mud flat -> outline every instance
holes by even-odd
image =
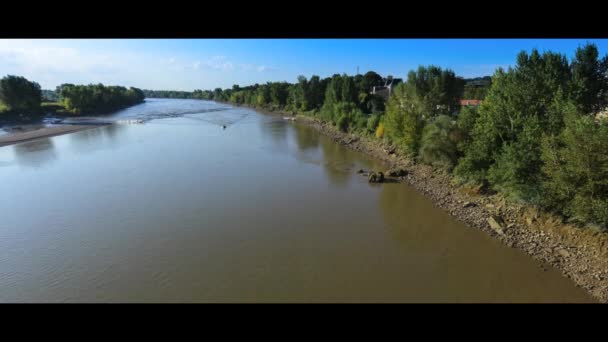
[[[36,139],[61,135],[83,130],[99,127],[101,125],[59,125],[55,126],[50,126],[31,129],[25,126],[23,127],[13,127],[9,134],[0,135],[0,147],[3,146],[15,144]]]

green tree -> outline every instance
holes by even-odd
[[[0,100],[10,111],[19,112],[30,112],[39,109],[42,98],[40,86],[38,83],[29,81],[25,78],[19,76],[7,75],[0,80]]]
[[[596,121],[593,117],[577,115],[573,113],[568,114],[564,131],[558,136],[545,136],[542,143],[543,177],[543,204],[547,207],[572,217],[581,222],[592,222],[602,225],[605,229],[608,224],[608,149],[606,148],[608,139],[608,121]]]
[[[360,83],[358,84],[359,92],[367,93],[371,92],[374,86],[380,86],[384,85],[384,81],[380,75],[373,71],[368,71],[368,72],[364,74]]]
[[[420,66],[417,71],[412,70],[408,74],[407,84],[411,87],[416,87],[416,94],[429,110],[428,116],[435,117],[439,115],[450,115],[459,109],[459,103],[464,87],[464,79],[456,77],[454,71],[448,70],[444,70],[435,66],[427,66],[429,67]]]
[[[424,127],[421,138],[421,144],[419,155],[421,161],[427,164],[440,167],[449,170],[453,168],[456,163],[459,156],[457,145],[460,136],[458,132],[459,128],[455,121],[451,117],[444,115],[440,115],[430,123]]]
[[[608,101],[608,55],[600,59],[596,44],[588,44],[576,50],[575,57],[571,64],[573,81],[573,97],[584,113],[595,113],[606,108]]]
[[[493,188],[501,190],[516,197],[531,200],[539,195],[540,147],[541,133],[558,134],[563,124],[563,114],[569,103],[564,95],[570,88],[570,71],[567,59],[563,55],[547,52],[541,55],[534,49],[530,55],[522,51],[518,56],[516,66],[505,71],[499,68],[492,79],[492,83],[485,100],[479,108],[479,114],[471,133],[471,140],[454,172],[462,179],[490,184]]]
[[[385,135],[392,141],[402,147],[405,151],[411,155],[416,155],[418,151],[423,127],[424,127],[424,118],[428,113],[428,109],[417,94],[416,87],[410,84],[399,84],[394,90],[392,95],[389,100],[385,116]]]

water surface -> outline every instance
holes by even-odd
[[[0,302],[588,302],[588,295],[554,270],[543,271],[535,261],[517,250],[507,248],[483,233],[462,225],[405,184],[368,184],[365,178],[356,174],[356,169],[385,169],[382,163],[342,147],[302,125],[252,111],[206,101],[186,100],[151,100],[103,119],[146,119],[144,124],[117,124],[0,148],[0,172],[2,200],[0,211]]]

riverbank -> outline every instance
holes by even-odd
[[[404,177],[393,178],[400,182],[405,182],[430,198],[436,206],[445,210],[453,217],[469,226],[486,232],[509,247],[519,249],[538,261],[544,270],[551,266],[560,271],[564,276],[573,280],[576,285],[583,288],[600,302],[608,303],[608,234],[590,229],[584,229],[565,223],[558,217],[534,207],[509,201],[498,194],[490,195],[482,194],[479,190],[454,184],[452,176],[441,170],[434,169],[428,165],[416,164],[385,143],[369,137],[341,132],[334,126],[308,116],[296,115],[296,121],[312,128],[329,137],[335,142],[384,161],[393,169],[404,169],[407,173]],[[264,113],[291,116],[292,113],[255,108]],[[372,170],[386,172],[388,170]]]
[[[89,129],[101,126],[102,125],[59,125],[55,126],[50,126],[33,128],[29,128],[26,126],[13,127],[10,133],[2,135],[0,135],[0,147],[38,139],[61,135],[83,130]]]

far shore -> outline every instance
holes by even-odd
[[[98,127],[107,125],[105,123],[100,125],[62,125],[42,127],[31,130],[24,129],[22,132],[14,132],[0,136],[0,147],[38,139],[61,135]]]

